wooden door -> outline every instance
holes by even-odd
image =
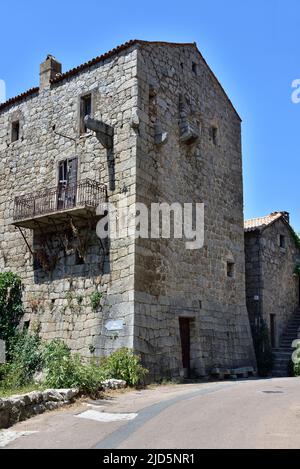
[[[188,377],[190,373],[190,318],[179,318],[180,332],[181,343],[182,355],[182,361],[184,372],[185,377]]]

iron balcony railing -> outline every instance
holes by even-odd
[[[75,184],[59,184],[56,188],[46,189],[32,193],[16,197],[14,203],[14,212],[13,216],[15,221],[23,220],[58,212],[78,207],[96,207],[107,200],[107,190],[106,185],[97,182],[90,179],[86,179]]]

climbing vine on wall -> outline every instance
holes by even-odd
[[[290,227],[292,235],[298,248],[300,249],[300,238],[298,234],[294,231],[292,227]]]
[[[299,276],[300,276],[300,266],[296,266],[294,273]]]
[[[11,272],[4,273],[0,273],[0,339],[8,341],[16,334],[16,329],[23,315],[22,296],[22,286],[21,279],[15,274]]]

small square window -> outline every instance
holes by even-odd
[[[280,249],[281,248],[285,249],[286,247],[286,239],[284,235],[280,235],[279,241],[280,245]]]
[[[91,115],[92,111],[92,98],[91,94],[87,94],[89,95],[82,96],[80,102],[80,133],[83,134],[87,132],[87,129],[84,122],[84,118]]]
[[[235,271],[234,273],[235,268],[234,270],[235,264],[232,262],[227,262],[227,277],[231,278],[235,277],[234,276]]]
[[[18,141],[20,136],[20,125],[19,121],[16,121],[12,123],[11,132],[11,141],[14,142]]]

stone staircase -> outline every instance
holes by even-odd
[[[284,377],[289,376],[288,367],[294,350],[291,346],[293,341],[299,337],[300,339],[300,309],[298,309],[295,314],[291,318],[285,331],[281,338],[280,345],[279,347],[273,350],[274,361],[273,365],[272,376],[277,377]]]

